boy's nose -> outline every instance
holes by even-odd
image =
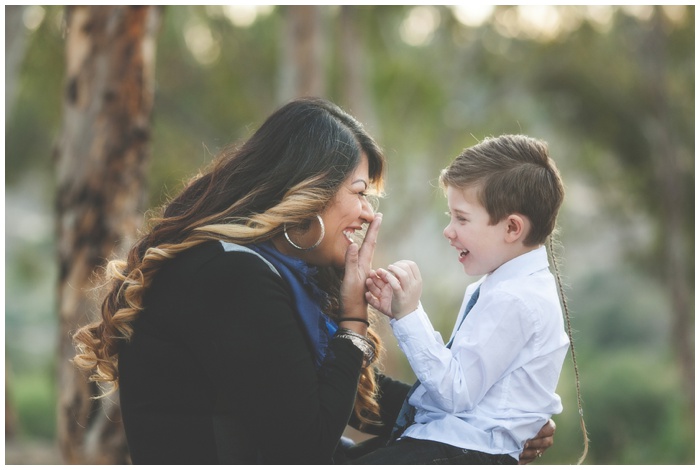
[[[453,232],[451,229],[451,224],[448,224],[443,231],[443,236],[449,240],[453,237]]]

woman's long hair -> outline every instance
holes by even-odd
[[[285,223],[289,226],[300,225],[312,219],[331,202],[342,184],[358,165],[363,153],[368,158],[370,180],[377,191],[382,189],[385,164],[380,148],[355,119],[334,104],[319,99],[307,98],[290,102],[273,113],[243,145],[224,148],[208,169],[189,182],[180,194],[164,207],[162,215],[149,221],[151,228],[132,247],[126,259],[109,261],[106,270],[108,292],[102,304],[100,320],[78,329],[73,338],[78,352],[74,359],[76,366],[90,374],[89,378],[110,393],[118,388],[118,350],[121,342],[129,341],[133,333],[132,324],[143,309],[143,297],[163,262],[192,247],[211,240],[223,240],[241,244],[260,243],[279,235]],[[373,422],[378,416],[373,367],[363,369],[354,411],[363,422]],[[319,271],[319,282],[332,298],[327,314],[337,319],[341,307],[339,297],[342,272],[334,268],[326,268]],[[368,334],[380,346],[380,337],[371,328]]]

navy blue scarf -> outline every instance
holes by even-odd
[[[288,283],[292,291],[297,313],[314,353],[314,359],[317,370],[322,365],[327,354],[329,341],[338,328],[337,324],[322,312],[321,306],[327,301],[327,294],[319,288],[314,277],[317,273],[317,269],[307,264],[302,260],[282,254],[269,242],[248,245],[248,247],[258,253],[271,263]]]

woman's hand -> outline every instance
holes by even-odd
[[[343,308],[342,316],[367,319],[367,303],[365,298],[366,286],[366,281],[371,271],[371,266],[379,230],[382,220],[382,213],[377,213],[368,228],[361,247],[353,243],[347,248],[345,263],[345,272],[341,288],[341,297]],[[360,323],[356,323],[352,327],[362,327],[365,331],[357,331],[363,335],[367,329]]]
[[[535,437],[526,441],[524,450],[520,455],[520,459],[518,463],[522,465],[530,463],[537,458],[542,456],[547,449],[553,445],[553,439],[556,428],[556,425],[554,421],[550,419],[541,429]]]

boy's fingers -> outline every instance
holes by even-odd
[[[365,295],[367,301],[369,305],[378,310],[379,310],[379,304],[375,296],[373,296],[370,292],[366,292]]]
[[[415,262],[408,260],[402,260],[392,264],[401,269],[411,277],[417,280],[421,280],[420,272]]]
[[[394,291],[398,291],[401,290],[401,283],[400,281],[393,272],[383,270],[379,270],[381,271],[381,275],[385,282],[389,284]]]
[[[416,279],[414,274],[409,265],[404,262],[398,262],[388,268],[392,270],[391,271],[399,280],[401,284],[405,289],[414,284]]]
[[[380,297],[381,293],[381,286],[377,285],[377,284],[374,280],[370,279],[368,279],[366,284],[368,290],[372,295],[376,297]]]
[[[413,276],[416,280],[421,281],[421,276],[420,271],[416,263],[412,261],[407,261],[408,265],[411,272]]]

